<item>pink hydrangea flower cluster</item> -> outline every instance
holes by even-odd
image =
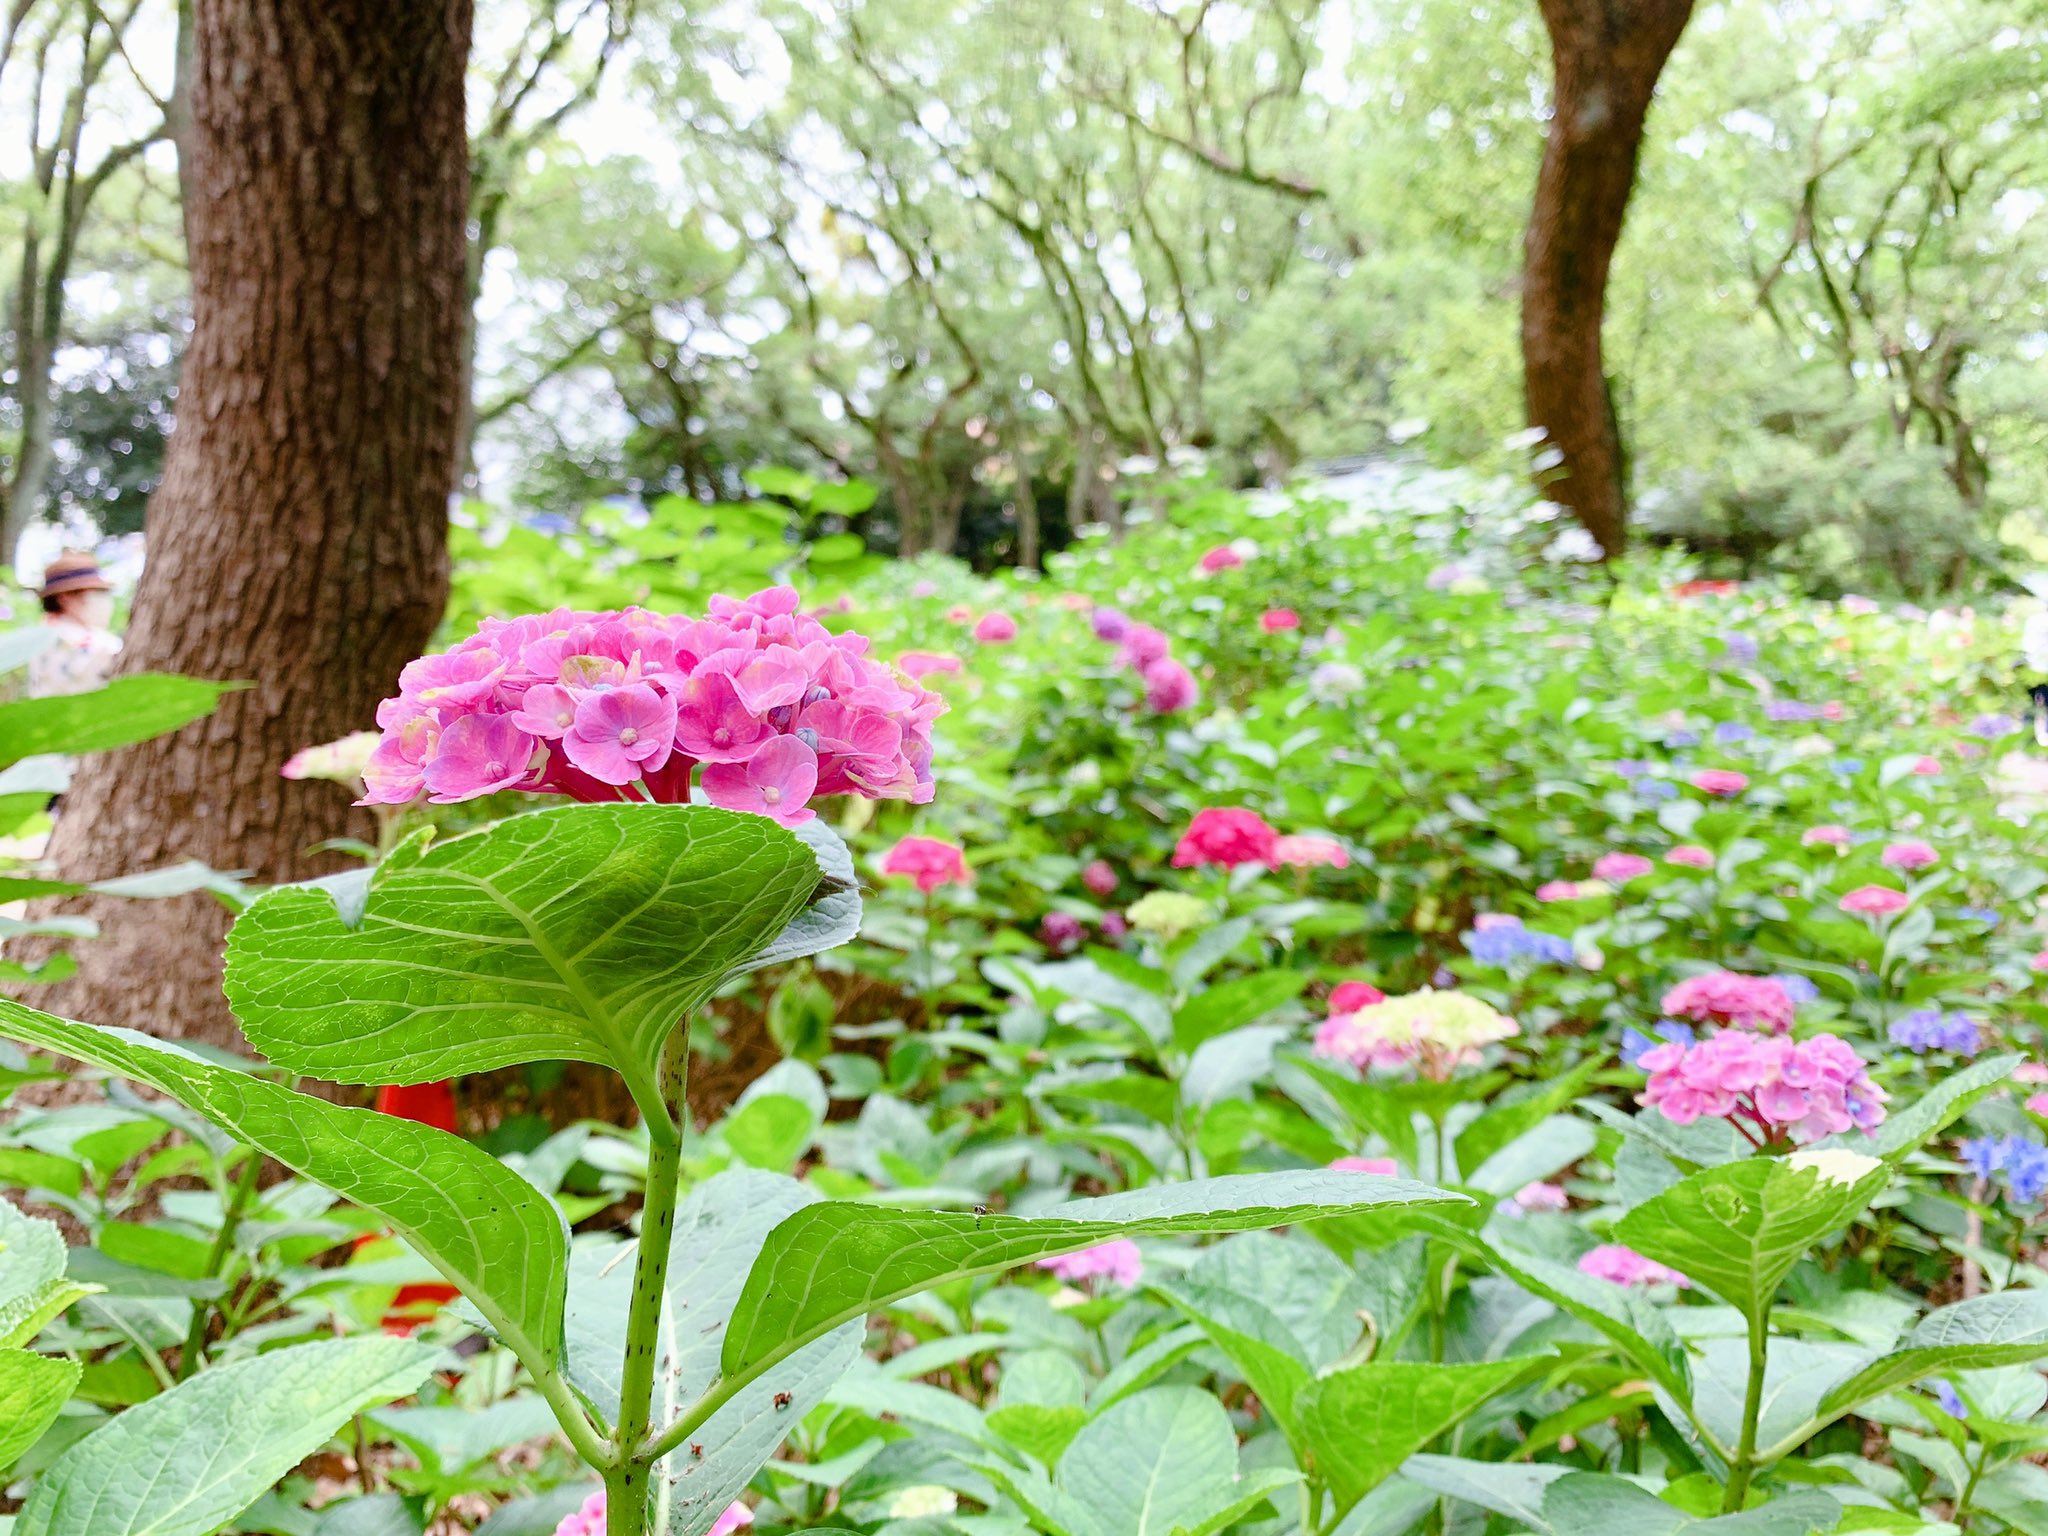
[[[1231,544],[1213,547],[1200,557],[1198,567],[1204,573],[1213,574],[1223,570],[1242,567],[1245,563],[1243,554]]]
[[[1939,861],[1939,854],[1927,841],[1916,839],[1903,839],[1886,845],[1880,854],[1881,863],[1890,868],[1911,872],[1930,867]]]
[[[1005,644],[1015,640],[1018,630],[1015,621],[1008,615],[999,611],[993,611],[982,616],[976,623],[972,632],[974,640],[983,644]]]
[[[1621,1244],[1603,1244],[1582,1255],[1576,1267],[1583,1273],[1625,1287],[1638,1287],[1656,1284],[1670,1284],[1681,1289],[1691,1288],[1691,1280],[1680,1272],[1646,1257]]]
[[[787,826],[810,820],[812,797],[847,793],[925,803],[933,797],[930,730],[945,701],[869,655],[860,635],[834,635],[799,609],[795,590],[774,587],[742,600],[714,596],[707,619],[672,618],[637,609],[600,613],[567,610],[510,620],[489,619],[451,651],[422,657],[401,671],[399,694],[380,705],[376,721],[385,734],[365,766],[366,804],[401,804],[425,792],[434,803],[451,803],[509,789],[566,795],[581,801],[689,801],[693,770],[702,763],[702,793],[713,805],[764,814]]]
[[[1260,615],[1259,623],[1261,630],[1267,633],[1274,633],[1299,629],[1301,621],[1297,612],[1289,608],[1268,609]]]
[[[1064,1283],[1071,1284],[1100,1277],[1126,1289],[1135,1287],[1140,1281],[1143,1271],[1142,1257],[1136,1244],[1128,1239],[1116,1239],[1090,1248],[1037,1261],[1037,1267],[1048,1271]]]
[[[1233,867],[1246,863],[1275,864],[1279,833],[1258,814],[1242,807],[1206,808],[1197,812],[1176,846],[1171,862],[1173,868],[1183,868],[1206,864]]]
[[[1747,776],[1734,770],[1718,769],[1704,769],[1693,774],[1690,781],[1694,787],[1709,795],[1719,798],[1732,798],[1741,794],[1748,786],[1750,781]]]
[[[1398,1165],[1394,1159],[1385,1157],[1345,1156],[1332,1161],[1328,1166],[1331,1171],[1360,1173],[1384,1176],[1398,1176]]]
[[[1668,1041],[1641,1055],[1638,1063],[1651,1077],[1638,1101],[1683,1126],[1701,1118],[1726,1118],[1757,1143],[1786,1136],[1803,1143],[1856,1128],[1869,1131],[1884,1121],[1886,1093],[1872,1082],[1855,1050],[1837,1036],[1823,1035],[1802,1042],[1729,1030],[1695,1043]]]
[[[1842,911],[1869,916],[1883,916],[1895,914],[1910,904],[1910,898],[1904,893],[1888,887],[1869,884],[1850,891],[1841,898],[1838,904]]]
[[[1851,834],[1847,828],[1836,824],[1824,824],[1809,828],[1801,836],[1801,846],[1825,846],[1841,848],[1848,846],[1851,841]]]
[[[945,884],[973,884],[973,876],[965,861],[963,849],[939,839],[913,835],[902,838],[883,858],[879,868],[885,876],[899,876],[913,879],[919,890],[927,894]]]
[[[1708,848],[1698,845],[1678,845],[1669,850],[1665,856],[1665,861],[1673,865],[1701,869],[1711,869],[1715,867],[1715,856]]]
[[[1320,865],[1341,869],[1348,868],[1351,863],[1347,849],[1335,839],[1311,834],[1295,834],[1276,837],[1271,861],[1275,867],[1290,867],[1305,868]]]
[[[1592,875],[1599,880],[1619,884],[1651,873],[1654,867],[1651,860],[1638,854],[1622,851],[1612,851],[1597,857],[1592,866]]]
[[[554,1536],[606,1536],[606,1496],[602,1487],[589,1497],[579,1509],[566,1516],[557,1526]],[[717,1518],[706,1536],[727,1536],[754,1523],[754,1513],[743,1503],[735,1501]]]
[[[1350,998],[1331,997],[1332,1014],[1317,1028],[1312,1048],[1318,1056],[1346,1061],[1360,1072],[1415,1066],[1432,1079],[1445,1080],[1459,1067],[1481,1062],[1483,1048],[1518,1035],[1517,1023],[1467,993],[1424,988],[1415,993],[1363,1003]]]
[[[1137,674],[1145,689],[1145,708],[1152,714],[1171,714],[1191,707],[1199,700],[1199,688],[1190,670],[1171,655],[1171,640],[1164,632],[1133,620],[1114,608],[1097,607],[1090,620],[1099,639],[1118,645],[1117,661]]]
[[[1569,1209],[1569,1195],[1562,1186],[1552,1182],[1536,1181],[1524,1185],[1512,1198],[1513,1205],[1524,1213],[1537,1211],[1560,1212]]]
[[[1775,1035],[1789,1033],[1794,1021],[1795,1004],[1781,983],[1772,978],[1749,976],[1726,971],[1718,971],[1685,979],[1667,991],[1661,1002],[1661,1011],[1668,1016],[1698,1023],[1729,1026]]]

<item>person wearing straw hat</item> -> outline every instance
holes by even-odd
[[[122,643],[109,629],[113,608],[112,589],[91,554],[66,551],[46,567],[40,592],[47,626],[55,632],[55,640],[30,660],[28,690],[31,697],[47,697],[85,692],[104,685]]]

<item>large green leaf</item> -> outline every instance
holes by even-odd
[[[2017,1364],[2048,1355],[2048,1292],[2032,1288],[2020,1288],[1965,1299],[1933,1312],[1919,1322],[1892,1351],[1840,1381],[1826,1393],[1819,1405],[1820,1413],[1830,1419],[1879,1394],[1933,1374]]]
[[[1102,1413],[1080,1431],[1061,1458],[1055,1479],[1059,1488],[1085,1516],[1087,1536],[1167,1536],[1201,1527],[1210,1515],[1248,1492],[1239,1484],[1236,1437],[1226,1413],[1212,1395],[1190,1387],[1158,1387],[1133,1395]],[[1251,1502],[1256,1503],[1292,1478],[1262,1480]]]
[[[467,1295],[511,1347],[528,1360],[553,1362],[559,1350],[566,1269],[566,1226],[558,1210],[529,1183],[493,1157],[456,1136],[400,1118],[335,1105],[208,1062],[149,1036],[74,1023],[0,999],[0,1035],[83,1060],[154,1087],[294,1170],[375,1212]]]
[[[1428,1443],[1497,1396],[1548,1368],[1555,1361],[1544,1355],[1465,1364],[1377,1361],[1325,1374],[1310,1384],[1295,1405],[1308,1465],[1328,1483],[1339,1516]]]
[[[282,1066],[320,1078],[353,1083],[411,1083],[539,1060],[580,1060],[613,1066],[626,1078],[644,1112],[662,1116],[656,1069],[665,1037],[726,979],[769,952],[787,955],[841,931],[844,915],[822,917],[810,934],[785,932],[812,902],[839,892],[809,844],[765,818],[711,807],[620,804],[558,807],[518,816],[463,837],[404,845],[370,875],[355,922],[348,921],[334,893],[312,886],[278,887],[255,902],[230,932],[225,985],[231,1005],[253,1044]]]
[[[1760,1394],[1757,1436],[1761,1459],[1766,1463],[1793,1450],[1813,1432],[1816,1407],[1829,1384],[1868,1362],[1871,1352],[1853,1344],[1782,1337],[1771,1340]],[[1739,1443],[1749,1377],[1747,1341],[1736,1338],[1711,1338],[1700,1342],[1694,1371],[1693,1420],[1725,1458],[1732,1458]],[[1667,1407],[1675,1422],[1678,1414]]]
[[[1576,1471],[1551,1483],[1544,1491],[1542,1507],[1547,1527],[1559,1536],[1577,1536],[1586,1532],[1626,1533],[1630,1536],[1798,1536],[1833,1530],[1841,1517],[1841,1507],[1827,1494],[1811,1489],[1792,1492],[1760,1507],[1731,1515],[1704,1517],[1689,1514],[1624,1478]]]
[[[309,1343],[208,1370],[119,1415],[60,1455],[42,1475],[18,1519],[15,1536],[208,1536],[245,1509],[271,1484],[323,1444],[354,1412],[410,1393],[428,1376],[441,1352],[413,1341],[380,1335]]]
[[[1549,1485],[1575,1471],[1570,1466],[1553,1463],[1500,1463],[1448,1456],[1418,1454],[1410,1457],[1400,1469],[1404,1479],[1441,1494],[1506,1516],[1519,1529],[1524,1527],[1550,1536],[1550,1529],[1542,1514],[1544,1496]],[[1601,1536],[1622,1536],[1617,1532]]]
[[[33,1445],[59,1413],[79,1381],[81,1371],[77,1362],[16,1349],[0,1349],[0,1472],[4,1472],[25,1451]]]
[[[1033,1217],[908,1210],[843,1202],[818,1203],[788,1217],[773,1231],[745,1282],[723,1344],[722,1372],[732,1379],[759,1369],[851,1319],[949,1280],[1000,1270],[1138,1233],[1235,1231],[1280,1226],[1386,1206],[1454,1204],[1462,1198],[1412,1182],[1318,1171],[1233,1176],[1139,1190],[1069,1203]]]
[[[1662,1311],[1640,1294],[1583,1273],[1568,1265],[1461,1233],[1450,1239],[1531,1293],[1544,1298],[1605,1335],[1679,1401],[1689,1400],[1690,1382],[1687,1352]]]
[[[1780,1283],[1812,1246],[1856,1217],[1891,1177],[1890,1165],[1875,1162],[1844,1177],[1830,1177],[1833,1170],[1820,1166],[1796,1167],[1787,1159],[1755,1158],[1703,1170],[1678,1183],[1627,1214],[1615,1227],[1615,1237],[1644,1255],[1676,1268],[1753,1317],[1765,1315]],[[1820,1159],[1851,1157],[1851,1153],[1820,1153]]]
[[[180,727],[211,712],[223,694],[242,685],[164,674],[139,674],[114,680],[103,688],[77,694],[0,703],[0,767],[45,753],[84,754],[132,744]]]
[[[1454,1139],[1454,1157],[1462,1176],[1469,1179],[1490,1157],[1581,1096],[1607,1058],[1596,1051],[1564,1075],[1538,1087],[1522,1098],[1490,1108],[1473,1119]]]
[[[1190,1317],[1229,1360],[1290,1442],[1297,1442],[1296,1398],[1311,1379],[1311,1366],[1285,1322],[1255,1298],[1215,1286],[1197,1284],[1165,1287],[1167,1296]]]
[[[2007,1080],[2023,1058],[2014,1052],[1984,1058],[1941,1078],[1926,1094],[1887,1118],[1874,1135],[1866,1137],[1857,1132],[1833,1139],[1832,1143],[1894,1160],[1938,1134],[1976,1103]]]
[[[1173,1018],[1174,1040],[1182,1052],[1192,1052],[1209,1039],[1254,1022],[1293,1001],[1304,990],[1310,977],[1305,971],[1273,970],[1242,976],[1198,992],[1175,1011]]]

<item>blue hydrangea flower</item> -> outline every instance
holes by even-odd
[[[1864,759],[1852,757],[1843,757],[1834,760],[1832,764],[1833,771],[1844,777],[1850,777],[1861,771],[1864,766]]]
[[[1697,747],[1701,739],[1698,733],[1690,730],[1681,729],[1670,732],[1663,741],[1667,749],[1676,751]]]
[[[1988,1182],[1996,1175],[2003,1182],[2012,1201],[2022,1204],[2036,1204],[2048,1190],[2048,1148],[2018,1136],[1975,1138],[1962,1142],[1960,1150],[1964,1163],[1978,1179]]]
[[[1941,1381],[1936,1383],[1934,1395],[1941,1408],[1953,1417],[1961,1418],[1967,1416],[1967,1409],[1955,1387],[1947,1381]]]
[[[1980,1046],[1980,1034],[1976,1022],[1960,1012],[1945,1013],[1932,1007],[1914,1010],[1893,1022],[1889,1029],[1889,1040],[1916,1052],[1944,1051],[1959,1055],[1972,1055]]]
[[[1995,740],[2014,733],[2020,729],[2020,722],[2013,716],[2002,713],[1985,713],[1973,719],[1966,728],[1969,734],[1987,740]]]
[[[1977,922],[1989,927],[1996,927],[2001,920],[2001,915],[1996,909],[1980,907],[1967,907],[1959,909],[1957,916],[1963,920]]]
[[[1738,721],[1722,721],[1714,727],[1713,734],[1715,741],[1722,745],[1731,745],[1751,740],[1756,734],[1754,728],[1746,723]]]
[[[1621,759],[1611,765],[1614,772],[1625,779],[1633,779],[1641,777],[1651,772],[1652,765],[1646,761],[1630,759]]]
[[[1821,707],[1792,700],[1769,700],[1764,706],[1764,713],[1769,720],[1781,723],[1805,723],[1821,718]]]
[[[1727,663],[1738,666],[1747,666],[1755,663],[1759,655],[1759,645],[1753,637],[1737,632],[1730,632],[1721,637]]]
[[[1676,786],[1667,781],[1659,779],[1645,779],[1636,786],[1636,793],[1639,799],[1647,803],[1659,803],[1676,798],[1679,792]]]
[[[1572,964],[1576,957],[1571,941],[1556,935],[1529,930],[1519,925],[1501,925],[1467,931],[1461,936],[1469,955],[1481,964],[1503,966],[1526,959],[1541,964]]]
[[[1777,973],[1770,978],[1777,982],[1796,1008],[1816,1000],[1819,995],[1819,988],[1809,977],[1795,973]]]
[[[1630,1026],[1624,1028],[1621,1051],[1623,1063],[1633,1069],[1638,1068],[1641,1056],[1660,1045],[1671,1042],[1691,1043],[1695,1038],[1694,1031],[1685,1023],[1669,1019],[1661,1019],[1652,1026],[1652,1033],[1647,1034]]]

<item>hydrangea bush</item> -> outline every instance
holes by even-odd
[[[0,1004],[0,1034],[156,1091],[21,1116],[0,1138],[0,1179],[67,1215],[81,1248],[0,1212],[0,1393],[28,1406],[0,1446],[23,1504],[13,1535],[478,1529],[684,1533],[834,1528],[895,1536],[1403,1536],[1455,1532],[2021,1532],[2047,1529],[2040,1219],[2048,1194],[2038,778],[2007,728],[2018,613],[1922,614],[1683,584],[1678,568],[1647,559],[1589,607],[1583,574],[1543,557],[1555,529],[1500,488],[1415,474],[1353,497],[1241,500],[1192,487],[1119,546],[1086,539],[1038,578],[985,582],[934,560],[659,618],[630,570],[601,572],[607,609],[482,622],[400,679],[361,793],[388,808],[390,844],[373,870],[256,899],[231,935],[227,994],[265,1070]],[[435,1089],[423,1124],[291,1092],[289,1078],[409,1086],[569,1060],[609,1068],[638,1108],[631,1126],[550,1125]],[[738,1095],[692,1103],[692,1062],[762,1050],[776,1063]]]

